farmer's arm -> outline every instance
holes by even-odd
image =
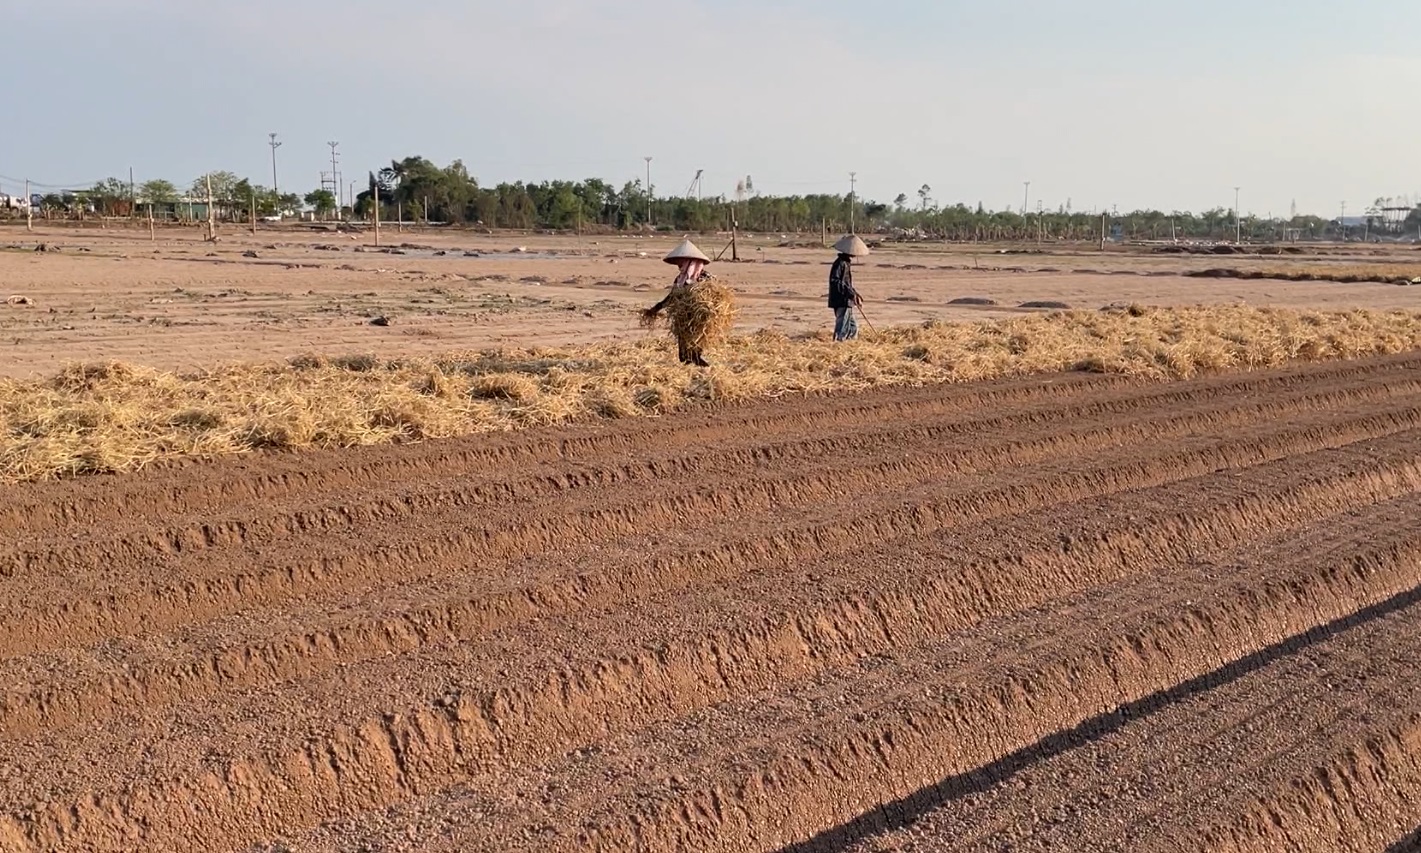
[[[848,265],[845,265],[842,282],[845,294],[851,304],[857,305],[861,304],[862,300],[852,282],[852,273]]]

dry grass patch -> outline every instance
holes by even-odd
[[[670,340],[653,340],[565,349],[500,350],[384,362],[370,356],[304,357],[282,364],[236,364],[185,375],[120,364],[74,365],[42,380],[0,380],[0,482],[39,480],[77,474],[131,470],[163,458],[241,453],[257,449],[330,448],[430,439],[591,419],[646,416],[708,401],[731,401],[1074,370],[1113,372],[1162,381],[1227,370],[1277,367],[1295,360],[1324,361],[1421,349],[1421,312],[1304,312],[1231,306],[1161,310],[1134,305],[1103,311],[1068,311],[968,324],[935,323],[888,329],[839,345],[822,333],[792,339],[771,331],[731,337],[709,354],[715,366],[703,371],[678,364]]]

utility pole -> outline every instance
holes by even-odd
[[[1038,229],[1037,242],[1039,246],[1044,238],[1044,205],[1042,201],[1038,199]]]
[[[374,232],[374,239],[376,248],[380,246],[379,190],[378,182],[374,182],[372,191]]]
[[[650,165],[653,158],[647,155],[644,159],[646,163],[646,181],[647,203],[647,212],[646,216],[648,230],[652,225],[652,191]]]
[[[269,133],[269,144],[272,150],[273,190],[273,195],[279,199],[279,194],[277,179],[277,167],[276,150],[283,144],[277,140],[277,133]],[[277,202],[277,211],[279,215],[279,200]]]
[[[130,179],[130,218],[136,218],[136,188],[134,180],[134,171],[131,165],[129,169]]]
[[[29,180],[26,178],[25,185],[26,217],[27,221],[27,231],[33,231],[33,203]]]
[[[332,181],[336,190],[337,212],[341,211],[342,205],[342,189],[337,168],[337,153],[338,141],[330,141],[326,143],[331,149]]]
[[[1029,203],[1029,193],[1030,181],[1024,181],[1024,198],[1021,215],[1025,218],[1026,216]]]
[[[1236,224],[1236,244],[1241,244],[1241,212],[1239,208],[1239,186],[1234,186],[1235,196],[1235,203],[1234,208]]]
[[[855,228],[855,200],[856,172],[852,171],[850,173],[851,189],[849,197],[850,227],[850,234],[856,233]]]
[[[1346,209],[1346,203],[1344,200],[1341,204],[1341,211],[1339,219],[1339,229],[1342,241],[1345,242],[1346,238],[1345,213]]]

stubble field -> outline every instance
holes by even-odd
[[[1421,829],[1421,430],[1421,322],[1410,286],[1185,277],[1219,259],[1075,251],[1028,257],[915,246],[877,252],[856,274],[878,333],[838,348],[822,340],[827,252],[742,245],[755,262],[711,267],[742,294],[741,338],[714,352],[708,373],[679,367],[662,336],[638,329],[632,310],[660,298],[669,240],[409,235],[405,256],[313,248],[336,239],[273,231],[217,244],[140,234],[52,232],[41,238],[61,248],[0,252],[4,287],[28,301],[2,308],[6,481],[0,488],[0,850],[787,850],[1409,850]],[[1288,260],[1288,265],[1409,265],[1408,248]],[[1065,302],[1075,311],[1019,308],[1023,302]],[[1269,258],[1229,258],[1262,270]]]

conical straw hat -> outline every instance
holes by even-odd
[[[709,263],[711,259],[706,255],[688,239],[684,239],[680,244],[664,257],[665,262],[673,265],[677,264],[679,260],[688,259],[698,260]]]
[[[861,257],[866,256],[870,253],[869,249],[862,239],[855,235],[846,235],[834,244],[833,248],[839,252],[854,257]]]

